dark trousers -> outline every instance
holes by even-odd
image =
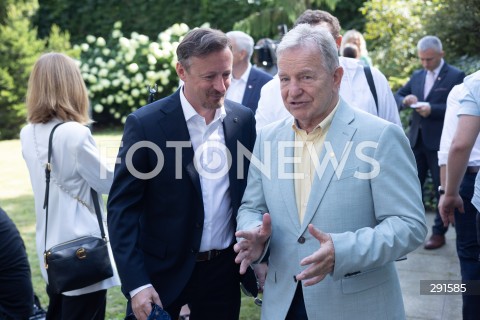
[[[416,145],[412,148],[416,161],[417,168],[419,181],[422,188],[422,195],[424,186],[428,173],[430,172],[433,182],[435,192],[438,204],[439,193],[438,195],[438,187],[440,184],[440,170],[438,164],[438,158],[437,151],[428,150],[424,144],[421,136],[421,132],[420,130],[418,139]],[[432,234],[439,234],[444,235],[447,231],[449,227],[444,227],[437,207],[434,223],[432,227]]]
[[[214,319],[235,320],[239,319],[240,309],[239,265],[234,262],[235,254],[232,248],[209,261],[197,262],[190,279],[185,288],[180,295],[170,306],[166,306],[165,310],[171,315],[172,319],[178,319],[181,307],[188,302],[190,310],[190,320],[210,320]]]
[[[480,280],[480,260],[479,262],[480,247],[477,241],[477,232],[476,223],[477,209],[471,204],[471,199],[473,195],[476,173],[466,173],[462,181],[460,189],[460,194],[464,202],[465,213],[455,212],[456,245],[457,249],[457,254],[459,259],[462,279],[463,284],[470,280]],[[480,295],[463,295],[463,305],[462,310],[463,316],[463,320],[470,320],[479,319],[480,313]]]
[[[477,238],[477,242],[480,246],[480,213],[477,209],[477,216],[476,214],[477,218],[476,222]],[[480,257],[479,255],[479,259],[480,261]]]
[[[54,294],[50,291],[47,285],[47,293],[49,297],[49,304],[47,312],[46,320],[105,320],[106,302],[106,294],[107,290],[102,290],[86,294],[75,296],[67,296],[60,294]]]
[[[308,320],[308,318],[304,302],[302,286],[301,282],[299,281],[297,285],[296,291],[291,304],[285,320]]]

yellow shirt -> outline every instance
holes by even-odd
[[[320,164],[320,156],[326,136],[330,127],[334,115],[338,107],[338,103],[332,112],[308,134],[305,130],[299,128],[294,120],[292,127],[295,132],[295,142],[294,155],[295,159],[301,159],[300,162],[295,161],[294,166],[294,172],[296,177],[294,180],[295,195],[300,224],[302,224],[316,171],[315,167]]]

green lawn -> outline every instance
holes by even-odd
[[[32,279],[35,291],[39,297],[44,307],[48,305],[48,298],[45,291],[45,284],[40,274],[39,264],[35,249],[35,217],[32,191],[27,168],[21,154],[20,140],[9,140],[7,141],[0,141],[0,177],[2,177],[0,185],[0,205],[8,214],[16,224],[25,242],[32,272]],[[108,163],[114,163],[121,136],[117,131],[103,134],[95,134],[94,136],[100,150],[102,156],[106,157]],[[111,320],[123,319],[126,300],[122,294],[119,287],[115,287],[108,291],[106,319]],[[242,299],[241,319],[246,320],[253,320],[260,319],[260,308],[253,303],[253,299],[244,296]]]

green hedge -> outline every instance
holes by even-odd
[[[175,70],[176,60],[176,48],[181,38],[190,29],[184,24],[177,24],[158,34],[157,38],[152,40],[148,36],[132,32],[128,37],[124,36],[121,30],[121,23],[117,21],[108,39],[88,35],[85,42],[74,47],[82,51],[80,58],[82,75],[88,87],[92,107],[93,117],[97,124],[103,126],[123,124],[128,114],[145,105],[149,95],[148,86],[153,87],[157,85],[157,98],[171,94],[178,86],[179,81]]]

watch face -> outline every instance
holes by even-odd
[[[438,193],[441,195],[445,194],[445,190],[440,186],[438,189]]]

